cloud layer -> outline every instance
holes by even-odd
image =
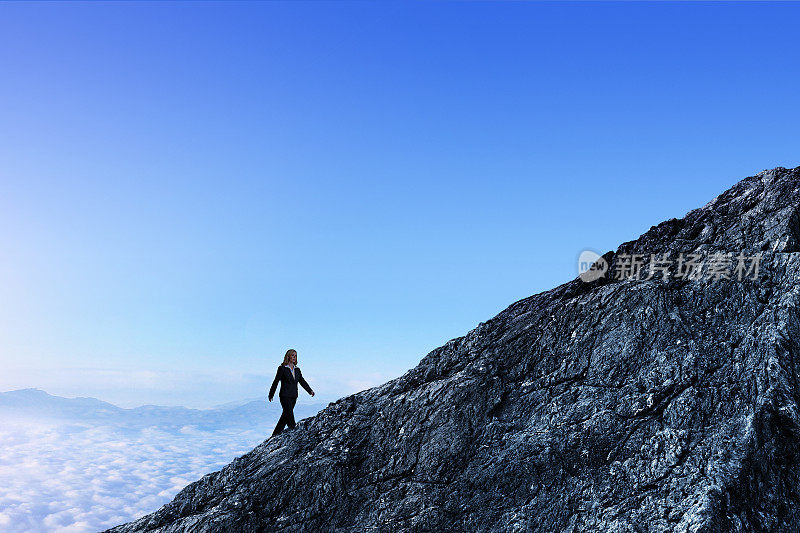
[[[4,408],[0,400],[0,530],[11,532],[80,532],[97,531],[137,518],[154,510],[171,500],[180,489],[208,473],[219,469],[234,458],[247,452],[268,437],[279,414],[279,407],[261,402],[264,422],[253,426],[253,419],[234,415],[252,404],[202,412],[177,408],[148,408],[149,417],[144,419],[141,410],[121,410],[114,418],[70,415],[69,419],[32,414],[30,410]],[[316,406],[303,412],[296,412],[298,419],[312,414],[322,406]],[[234,422],[225,425],[226,412]],[[188,419],[198,423],[180,424]]]

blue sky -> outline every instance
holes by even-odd
[[[430,350],[466,332],[515,301],[575,278],[577,253],[588,247],[604,253],[661,221],[701,206],[742,178],[767,168],[798,166],[800,49],[796,36],[800,3],[535,3],[513,2],[0,3],[0,366],[0,390],[39,386],[55,394],[95,396],[125,406],[153,403],[203,406],[263,395],[286,348],[296,347],[305,376],[323,399],[331,400],[400,375]]]

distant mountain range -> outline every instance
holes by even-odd
[[[40,389],[20,389],[0,394],[0,418],[13,418],[78,422],[128,427],[132,429],[153,426],[166,430],[192,426],[205,430],[214,430],[224,428],[249,428],[274,424],[280,414],[280,406],[276,399],[271,405],[266,398],[235,401],[209,409],[191,409],[183,407],[172,407],[147,405],[131,409],[122,408],[97,399],[88,397],[66,398],[52,395]],[[326,405],[322,403],[304,405],[300,404],[295,407],[295,418],[299,420],[314,415]]]

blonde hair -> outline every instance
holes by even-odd
[[[286,365],[289,361],[290,356],[292,355],[297,356],[297,351],[293,349],[289,349],[285,354],[284,359],[282,365]]]

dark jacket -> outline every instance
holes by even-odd
[[[269,392],[270,401],[274,396],[275,391],[279,382],[281,383],[281,389],[279,393],[279,397],[285,397],[298,398],[298,393],[297,383],[299,383],[310,395],[313,391],[303,377],[299,367],[294,367],[294,379],[290,369],[284,365],[279,365],[276,375]]]

